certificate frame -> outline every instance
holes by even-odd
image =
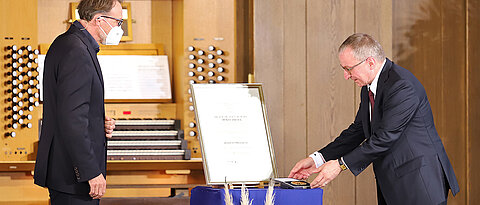
[[[261,182],[265,182],[277,177],[276,163],[273,143],[269,125],[267,112],[261,83],[237,83],[235,84],[191,84],[191,90],[203,162],[205,178],[208,185],[215,185],[227,183],[238,184],[236,183],[257,184]],[[258,154],[251,163],[246,159],[231,159],[227,156],[235,156],[236,149],[229,149],[234,146],[226,142],[231,139],[224,133],[225,125],[224,120],[236,130],[250,130],[246,133],[253,133],[250,138],[246,135],[239,136],[235,136],[234,140],[245,142],[246,146],[240,144],[238,147],[247,147],[248,154]],[[254,92],[253,96],[241,102],[252,102],[250,103],[243,103],[241,110],[253,108],[251,113],[241,117],[238,123],[229,121],[234,121],[237,119],[214,119],[218,116],[228,116],[226,115],[218,115],[231,108],[239,104],[236,100],[244,98],[237,95],[234,97],[225,97],[230,93],[250,93]],[[260,165],[259,176],[247,176],[248,172],[244,172],[238,171],[241,176],[234,176],[224,170],[256,170],[251,172],[257,172],[256,167],[245,167],[245,165]],[[216,110],[214,112],[207,110],[207,103],[211,106],[215,106]],[[223,141],[223,147],[218,147],[216,143]],[[207,93],[215,93],[217,97],[210,95],[206,98]],[[237,165],[232,165],[231,161],[239,161]],[[256,136],[265,137],[266,139],[255,138]],[[211,130],[218,128],[218,136],[216,131]],[[217,126],[213,122],[219,122]],[[249,129],[253,127],[259,129]],[[236,115],[231,113],[227,115]],[[252,162],[259,160],[261,162]],[[249,173],[254,175],[257,173]]]

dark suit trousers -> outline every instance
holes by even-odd
[[[379,186],[377,181],[376,185],[377,183],[377,204],[380,205],[387,205],[387,203],[386,203],[381,191],[380,187]]]
[[[377,204],[380,205],[387,205],[387,204],[383,196],[380,188],[378,184],[378,181],[377,184]],[[445,188],[445,194],[446,198],[444,202],[443,202],[438,205],[447,205],[447,201],[448,193],[449,189],[447,188]],[[446,182],[446,179],[445,180]]]
[[[51,205],[99,205],[99,199],[92,199],[92,198],[88,196],[78,195],[61,192],[51,189],[49,189]]]

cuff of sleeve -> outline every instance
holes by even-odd
[[[349,170],[349,168],[345,161],[344,161],[343,157],[340,158],[341,160],[348,170]]]
[[[308,156],[310,157],[314,160],[316,167],[317,168],[324,164],[325,162],[325,161],[322,154],[317,151],[313,153]]]

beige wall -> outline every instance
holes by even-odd
[[[392,1],[372,0],[358,0],[354,1],[346,0],[317,1],[311,0],[266,0],[254,2],[254,61],[256,81],[264,83],[264,87],[272,133],[277,159],[278,169],[281,176],[286,176],[297,161],[305,157],[324,146],[335,138],[345,128],[353,121],[359,102],[358,93],[359,89],[351,81],[343,80],[343,73],[338,62],[336,50],[343,40],[354,32],[366,32],[371,34],[380,41],[390,56],[392,52],[392,15],[391,11]],[[356,178],[350,173],[344,172],[324,190],[324,204],[376,204],[375,184],[371,167]],[[371,12],[371,8],[380,8],[379,12]]]
[[[478,67],[480,57],[479,48],[479,14],[480,9],[478,1],[472,0],[404,0],[395,2],[393,7],[394,15],[394,33],[393,38],[394,46],[393,50],[397,63],[411,70],[424,85],[431,104],[437,130],[441,138],[454,169],[460,188],[460,192],[455,198],[450,197],[449,204],[478,204],[480,190],[478,185],[480,181],[477,172],[480,164],[478,158],[480,153],[477,148],[480,141],[478,137],[479,127],[478,106],[480,98],[479,89],[480,85]]]
[[[295,163],[312,152],[324,146],[333,139],[352,122],[359,103],[359,89],[352,82],[344,80],[337,60],[336,49],[347,36],[355,32],[363,32],[371,34],[383,45],[389,58],[413,72],[425,87],[432,107],[436,126],[454,168],[460,187],[460,193],[454,198],[450,195],[449,204],[475,204],[479,197],[479,178],[475,171],[480,167],[478,146],[480,142],[478,137],[479,127],[478,109],[480,85],[478,67],[480,57],[479,46],[479,16],[480,4],[473,0],[404,0],[400,1],[364,0],[349,1],[345,0],[318,1],[312,0],[266,0],[254,2],[254,61],[256,81],[264,83],[265,94],[269,113],[269,118],[276,151],[279,174],[286,176]],[[376,204],[375,184],[371,168],[354,178],[351,173],[345,172],[325,189],[324,204]]]
[[[480,44],[478,43],[480,40],[480,20],[480,1],[468,0],[467,3],[467,40],[467,66],[466,71],[467,85],[466,92],[463,94],[466,95],[467,117],[466,115],[467,122],[466,126],[467,136],[466,135],[467,145],[466,149],[467,153],[467,169],[466,173],[467,183],[465,190],[467,191],[466,195],[468,204],[474,204],[480,202],[480,176],[477,170],[480,170],[480,160],[478,160],[480,153],[480,138],[478,137],[480,132],[480,107],[478,106],[480,103],[480,69],[478,69],[478,65],[480,65]]]
[[[67,30],[70,24],[67,22],[70,17],[70,2],[79,2],[74,0],[38,0],[38,30],[39,44],[46,43],[51,43],[59,35]],[[133,41],[129,41],[128,43],[151,43],[152,39],[151,24],[151,0],[137,0],[133,1],[125,1],[131,3],[132,15],[133,19],[137,22],[132,24]]]

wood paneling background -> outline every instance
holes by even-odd
[[[344,0],[340,1],[288,0],[279,1],[269,0],[254,2],[254,61],[256,82],[263,82],[268,109],[270,124],[276,152],[278,169],[280,176],[286,176],[297,161],[304,158],[333,140],[345,128],[352,122],[359,104],[358,89],[352,82],[343,79],[343,73],[338,62],[337,49],[344,39],[355,32],[368,32],[376,37],[385,47],[386,52],[391,54],[391,5],[391,1],[370,1],[364,0],[350,1]],[[375,182],[371,168],[355,178],[351,173],[343,173],[325,188],[324,204],[376,204]],[[370,12],[371,8],[380,6],[383,10],[378,12]]]
[[[303,152],[300,158],[293,159],[292,166],[284,168],[289,170],[293,167],[294,163],[322,147],[334,139],[344,127],[352,121],[355,113],[355,99],[354,97],[355,89],[350,82],[343,79],[343,72],[338,62],[337,53],[337,48],[347,36],[354,32],[354,1],[307,1],[307,40],[306,67],[307,115],[305,116],[307,120],[307,152]],[[323,202],[326,204],[355,204],[355,180],[352,174],[344,172],[338,178],[325,188],[324,198]],[[284,73],[285,77],[289,79],[289,73]],[[295,111],[295,107],[290,107],[291,112]],[[295,148],[291,147],[291,152],[295,152]],[[285,136],[285,138],[293,137],[295,136]],[[289,94],[285,93],[287,99]]]
[[[450,193],[449,204],[468,204],[468,196],[475,196],[478,191],[466,187],[473,182],[467,178],[467,164],[470,157],[474,152],[467,152],[467,140],[469,135],[474,143],[473,133],[467,134],[467,118],[469,114],[476,115],[475,110],[471,109],[467,112],[468,104],[467,99],[475,93],[467,93],[467,90],[478,90],[467,85],[467,68],[467,62],[473,63],[479,57],[467,56],[467,47],[473,55],[475,44],[478,50],[479,35],[466,35],[467,28],[474,32],[478,30],[478,16],[475,20],[471,19],[472,23],[477,25],[467,27],[467,10],[474,8],[464,0],[443,0],[439,1],[427,0],[408,0],[404,1],[394,1],[393,10],[394,33],[393,38],[394,45],[393,49],[396,62],[414,73],[425,87],[433,111],[436,127],[455,171],[460,187],[460,192],[454,199]],[[478,123],[478,118],[470,118],[469,123]],[[478,104],[478,100],[469,102],[470,106],[475,106],[474,102]],[[478,162],[471,161],[473,166]],[[478,89],[478,83],[473,82],[472,85],[477,84]]]
[[[480,178],[474,171],[480,169],[479,152],[476,148],[480,146],[479,132],[480,112],[478,105],[480,101],[480,71],[476,68],[480,63],[480,2],[472,0],[358,0],[352,1],[276,0],[254,1],[254,66],[256,81],[264,83],[264,87],[269,114],[270,124],[276,152],[279,172],[280,176],[286,176],[297,161],[330,142],[345,128],[352,122],[359,103],[359,88],[349,81],[343,80],[343,74],[338,64],[337,49],[341,42],[352,33],[361,32],[369,33],[381,43],[390,59],[413,72],[425,87],[432,107],[436,126],[455,170],[461,191],[454,199],[451,195],[448,204],[473,204],[480,200]],[[355,178],[351,173],[345,172],[325,189],[324,204],[376,204],[376,189],[372,170],[370,168]]]
[[[480,176],[477,171],[480,170],[480,162],[479,158],[480,154],[480,140],[479,136],[480,130],[480,80],[480,71],[479,67],[480,63],[480,2],[476,0],[467,0],[467,82],[467,92],[465,92],[467,97],[467,154],[467,184],[466,186],[467,204],[477,204],[480,200]]]
[[[79,2],[79,0],[38,0],[38,31],[39,43],[45,43],[50,44],[59,35],[65,32],[69,28],[70,24],[66,22],[70,17],[70,2]],[[167,15],[170,13],[152,13],[151,6],[153,1],[158,4],[171,2],[171,0],[135,0],[126,2],[131,2],[132,18],[137,22],[132,24],[133,41],[129,41],[126,43],[140,43],[138,44],[152,43],[152,33],[155,28],[152,24],[152,15],[162,16],[160,15]]]

